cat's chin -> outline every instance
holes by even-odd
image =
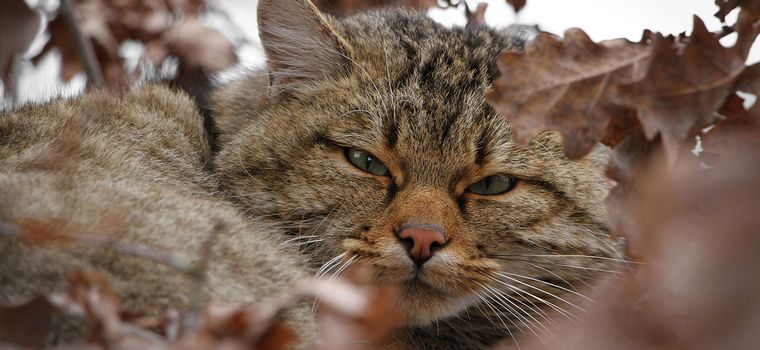
[[[407,281],[402,285],[400,297],[398,301],[401,309],[405,315],[407,324],[413,326],[427,326],[438,320],[452,316],[466,309],[472,303],[472,298],[465,297],[461,298],[451,297],[441,290],[419,280]]]

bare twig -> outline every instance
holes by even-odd
[[[224,229],[224,223],[216,223],[213,228],[211,233],[206,239],[201,249],[201,257],[190,269],[188,273],[193,281],[193,289],[190,301],[190,309],[183,323],[183,329],[193,329],[197,324],[204,309],[205,302],[205,286],[207,279],[207,273],[208,263],[211,257],[214,244],[218,236]]]
[[[119,253],[155,262],[174,269],[191,276],[193,267],[190,263],[173,255],[156,251],[144,246],[136,244],[128,243],[115,239],[98,237],[83,235],[70,236],[69,238],[87,246],[97,248],[109,249]]]
[[[60,15],[62,15],[76,48],[77,53],[84,68],[88,79],[88,86],[91,88],[102,88],[105,84],[100,65],[91,42],[83,33],[80,28],[76,18],[76,12],[73,0],[61,0],[60,9]]]

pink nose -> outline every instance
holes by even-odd
[[[399,237],[404,240],[411,240],[412,242],[409,252],[412,259],[419,265],[423,264],[432,256],[431,248],[435,245],[443,245],[447,242],[442,229],[438,229],[434,227],[414,226],[408,226],[410,227],[403,228],[399,234]]]

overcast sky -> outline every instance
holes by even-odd
[[[649,29],[667,34],[677,34],[684,31],[690,32],[693,25],[693,15],[698,15],[711,30],[718,30],[722,27],[719,20],[712,15],[718,10],[713,0],[528,0],[527,5],[517,17],[505,0],[467,1],[472,5],[482,2],[490,3],[485,19],[490,26],[504,26],[512,23],[539,24],[542,29],[560,35],[568,28],[577,27],[582,28],[595,41],[625,37],[631,40],[640,40],[643,29]],[[430,16],[442,22],[461,24],[465,22],[463,14],[450,10],[430,10]],[[760,61],[760,46],[756,46],[750,58],[751,62]],[[728,19],[729,23],[736,18],[736,11]],[[733,44],[730,37],[723,44]]]
[[[596,41],[623,37],[632,40],[640,40],[643,29],[649,29],[667,34],[677,34],[684,31],[690,32],[695,14],[702,18],[711,30],[719,30],[721,26],[720,21],[712,15],[718,10],[713,0],[528,0],[525,7],[517,17],[505,0],[467,0],[472,9],[480,2],[490,3],[485,19],[489,25],[499,27],[514,23],[539,24],[542,29],[561,35],[567,28],[580,27]],[[248,35],[254,38],[258,36],[255,20],[255,0],[216,0],[220,7],[233,10],[228,12]],[[465,25],[464,9],[431,9],[429,15],[440,22],[451,25]],[[756,45],[750,58],[751,62],[760,61],[760,45]],[[260,57],[249,56],[246,61],[259,61]],[[727,45],[732,44],[731,36],[723,42]],[[736,10],[729,18],[729,22],[736,18]]]

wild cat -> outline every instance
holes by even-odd
[[[0,116],[0,221],[21,226],[29,222],[53,223],[57,229],[113,236],[192,260],[198,259],[203,243],[213,234],[207,291],[212,300],[250,303],[290,291],[293,283],[310,275],[335,276],[359,264],[377,281],[399,284],[401,291],[397,303],[407,319],[388,347],[403,349],[481,349],[506,338],[546,332],[552,315],[572,316],[582,287],[597,277],[593,271],[608,269],[616,250],[607,228],[603,201],[608,190],[602,171],[603,156],[598,152],[576,162],[565,158],[557,134],[543,133],[524,149],[513,145],[508,124],[485,103],[483,95],[498,75],[494,60],[502,50],[521,50],[525,42],[507,32],[486,28],[446,28],[421,15],[399,11],[374,12],[338,20],[323,14],[308,0],[260,0],[258,21],[268,64],[215,92],[212,113],[219,136],[219,153],[212,153],[202,119],[186,96],[156,85],[115,96],[101,91],[73,100],[23,108]],[[131,309],[187,305],[192,287],[185,277],[157,264],[110,251],[65,244],[34,246],[0,239],[0,299],[8,300],[65,287],[65,272],[78,265],[103,271]],[[302,348],[315,339],[309,307],[288,314],[289,320],[302,334]],[[116,215],[118,230],[103,224]]]

